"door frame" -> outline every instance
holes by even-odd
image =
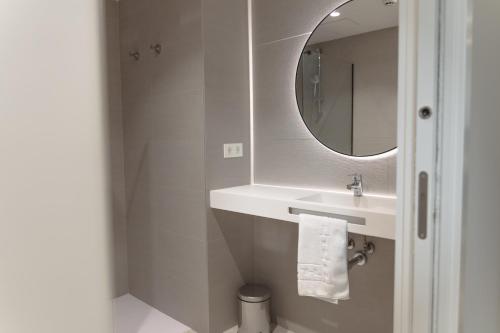
[[[470,65],[471,45],[469,41],[469,34],[472,26],[471,13],[472,4],[470,0],[441,0],[441,9],[440,19],[441,23],[440,64],[440,99],[439,136],[438,165],[437,169],[439,189],[436,202],[439,208],[436,215],[438,228],[436,250],[436,267],[439,267],[434,295],[434,311],[433,332],[454,333],[459,332],[461,294],[462,230],[462,216],[464,181],[464,149],[470,93],[469,85],[470,79]]]
[[[464,140],[466,127],[466,110],[468,103],[468,87],[470,48],[467,38],[471,23],[469,17],[471,4],[469,0],[408,0],[400,2],[399,73],[398,112],[398,144],[399,148],[397,182],[398,207],[396,232],[394,326],[394,333],[458,332],[459,328],[463,173]],[[426,240],[421,240],[417,235],[417,175],[421,169],[428,172],[431,185],[428,195],[428,234]],[[430,122],[419,119],[417,110],[424,105],[430,106],[433,112]]]
[[[412,0],[399,2],[399,37],[398,50],[399,54],[398,75],[398,146],[397,169],[397,212],[396,227],[395,260],[394,307],[394,333],[402,333],[411,332],[413,308],[413,256],[412,235],[414,210],[413,205],[414,190],[415,130],[415,120],[414,116],[416,105],[415,99],[416,83],[416,57],[415,53],[416,47],[417,23],[416,6],[418,1]]]

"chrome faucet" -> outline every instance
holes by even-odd
[[[352,183],[347,185],[346,187],[348,190],[352,190],[355,197],[361,197],[363,194],[362,179],[362,175],[360,174],[353,174],[352,177]]]

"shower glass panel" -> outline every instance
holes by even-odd
[[[298,101],[302,103],[301,114],[310,131],[317,137],[321,137],[324,144],[330,147],[334,146],[336,151],[349,155],[353,154],[353,80],[354,64],[340,60],[331,55],[326,54],[320,49],[313,46],[303,52],[297,73],[297,93]]]

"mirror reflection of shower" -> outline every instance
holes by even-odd
[[[325,146],[336,152],[350,156],[369,156],[383,153],[395,148],[397,144],[396,138],[398,39],[398,0],[347,1],[324,18],[313,31],[305,44],[298,63],[295,82],[297,105],[304,124],[313,136]]]
[[[312,89],[312,96],[311,102],[312,112],[315,123],[319,123],[323,115],[321,106],[322,102],[321,91],[321,49],[317,48],[316,49],[304,51],[303,73],[305,84],[308,80],[312,87],[304,87],[304,89]]]
[[[327,146],[334,145],[337,151],[347,154],[352,154],[353,148],[353,133],[352,129],[353,117],[353,84],[354,66],[352,62],[343,58],[341,52],[330,49],[330,45],[326,43],[324,48],[317,45],[312,45],[304,49],[298,66],[296,85],[297,100],[301,115],[310,131],[315,135],[322,138]]]

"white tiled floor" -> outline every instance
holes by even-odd
[[[294,332],[287,330],[279,326],[277,326],[273,331],[273,333],[294,333]],[[238,327],[236,326],[232,328],[222,333],[237,333],[238,329]]]
[[[114,332],[118,333],[195,333],[190,328],[157,310],[136,298],[128,294],[117,298],[113,301],[114,319]]]
[[[113,300],[114,322],[114,333],[197,333],[190,328],[150,306],[129,294],[117,298]],[[294,333],[278,326],[274,329],[273,333]],[[236,326],[223,333],[237,333],[237,326]]]

